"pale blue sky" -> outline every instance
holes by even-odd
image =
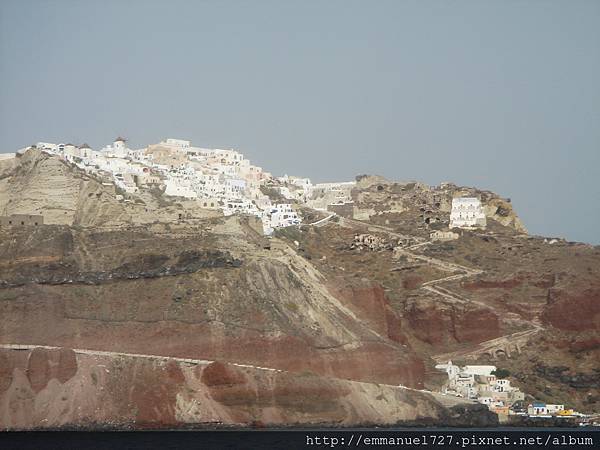
[[[0,152],[7,152],[41,140],[87,142],[97,149],[122,133],[134,148],[169,137],[191,139],[195,145],[239,149],[252,160],[275,173],[305,175],[318,181],[351,179],[359,173],[374,173],[398,180],[419,180],[432,184],[447,181],[489,189],[510,198],[530,232],[600,244],[600,1],[479,1],[309,1],[226,1],[57,1],[0,1]]]

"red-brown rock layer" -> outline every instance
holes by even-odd
[[[45,388],[51,379],[56,379],[61,383],[65,383],[74,376],[77,371],[77,363],[75,354],[72,350],[68,349],[50,350],[42,348],[36,348],[31,353],[29,357],[26,373],[32,388],[36,393]]]
[[[501,336],[500,322],[498,316],[492,311],[484,308],[461,310],[437,307],[432,305],[428,306],[421,306],[413,305],[407,312],[406,316],[412,332],[419,339],[431,345],[439,345],[457,343],[478,343]]]
[[[594,287],[579,291],[558,289],[554,288],[549,290],[547,300],[547,305],[544,310],[542,316],[542,320],[556,328],[563,330],[581,332],[589,330],[600,330],[600,287]]]
[[[117,354],[75,354],[75,365],[69,362],[74,353],[68,349],[50,350],[36,348],[28,351],[0,349],[2,391],[0,395],[0,428],[7,429],[53,428],[64,426],[88,428],[104,427],[129,428],[171,428],[191,424],[201,426],[208,424],[255,425],[334,424],[342,425],[371,423],[386,424],[427,418],[434,420],[447,415],[446,410],[430,395],[392,386],[356,382],[324,377],[307,372],[297,373],[239,366],[217,361],[210,363],[179,362],[175,360]],[[77,372],[62,384],[54,375],[70,373],[74,366]],[[451,404],[461,405],[461,400],[456,398]]]

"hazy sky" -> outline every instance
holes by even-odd
[[[0,152],[9,152],[38,141],[88,143],[97,149],[122,133],[134,149],[170,137],[189,139],[198,146],[240,149],[254,162],[277,174],[307,175],[317,181],[349,180],[362,173],[380,174],[395,180],[418,180],[433,184],[446,181],[488,189],[510,198],[530,232],[600,244],[600,1],[500,1],[333,1],[283,0],[207,1],[1,1],[0,6]]]

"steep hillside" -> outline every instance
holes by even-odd
[[[412,347],[426,362],[426,385],[436,388],[443,379],[433,368],[433,362],[490,362],[510,370],[526,392],[542,400],[567,403],[585,411],[596,411],[600,405],[600,328],[600,302],[598,296],[600,281],[600,247],[524,235],[512,210],[502,211],[501,215],[511,219],[504,224],[493,216],[489,217],[487,230],[461,231],[457,240],[442,242],[428,240],[428,232],[445,225],[449,200],[422,186],[391,183],[379,178],[368,177],[360,180],[352,195],[360,207],[368,205],[371,219],[362,221],[337,218],[315,227],[302,226],[299,230],[280,232],[279,236],[291,242],[298,242],[298,252],[311,261],[345,297],[368,317],[368,305],[375,303],[385,304],[400,319],[397,325]],[[365,233],[377,237],[382,244],[372,250],[354,244],[354,236]],[[440,221],[425,222],[422,215],[436,208]],[[488,196],[483,205],[496,204],[497,196]],[[407,198],[412,198],[416,205],[411,205]]]
[[[284,244],[274,240],[271,250],[262,250],[262,239],[236,217],[208,220],[201,226],[167,224],[105,231],[56,226],[3,230],[0,234],[0,285],[1,343],[22,344],[224,361],[234,363],[371,383],[422,387],[425,363],[411,349],[395,315],[385,304],[372,305],[368,317],[343,295],[328,291],[325,278],[315,267]],[[359,411],[344,420],[360,422],[374,419],[369,411]],[[388,416],[387,421],[399,420],[406,411]],[[430,410],[417,408],[420,416],[433,416]],[[329,391],[329,382],[323,382],[322,391]],[[10,415],[3,420],[10,424],[16,419]],[[103,415],[89,420],[104,420]],[[16,376],[5,372],[4,377]]]
[[[212,424],[422,423],[454,424],[459,409],[466,424],[490,423],[486,411],[443,395],[429,396],[422,388],[439,389],[445,376],[433,369],[436,362],[490,362],[509,370],[514,381],[526,392],[542,400],[566,403],[586,412],[600,408],[600,247],[528,236],[508,201],[494,194],[446,184],[435,189],[418,183],[391,183],[379,177],[361,177],[352,192],[359,220],[334,217],[309,225],[325,215],[305,208],[305,225],[281,229],[267,242],[251,218],[240,216],[223,217],[188,202],[175,202],[150,191],[118,200],[113,187],[43,153],[30,151],[0,166],[0,206],[4,213],[42,213],[47,225],[35,227],[3,227],[0,232],[0,427],[17,428],[72,426],[160,427]],[[461,231],[456,241],[429,241],[430,231],[447,228],[451,198],[459,192],[480,195],[489,220],[486,230]],[[372,234],[379,243],[372,247],[356,245],[355,235]]]

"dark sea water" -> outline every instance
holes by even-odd
[[[249,430],[197,430],[96,432],[82,431],[30,432],[0,432],[0,449],[106,449],[111,450],[123,448],[132,449],[148,449],[152,448],[169,449],[285,449],[368,448],[372,449],[393,448],[449,448],[453,449],[472,448],[484,449],[535,448],[553,448],[574,449],[579,448],[600,449],[600,427],[554,428],[498,427],[494,428],[367,428],[345,429],[322,428]]]

